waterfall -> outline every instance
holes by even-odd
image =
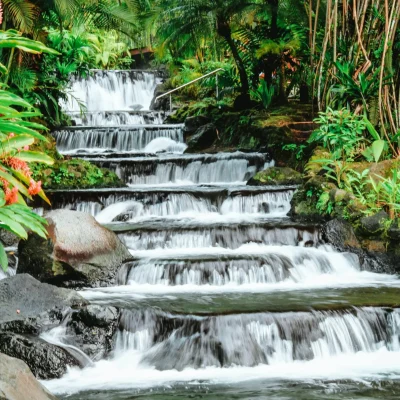
[[[79,112],[80,108],[79,103],[83,104],[88,112],[109,111],[126,111],[149,110],[156,86],[161,80],[153,73],[137,71],[104,71],[96,70],[91,72],[87,78],[72,78],[68,101],[63,106],[67,111],[74,112]]]
[[[396,308],[400,281],[397,276],[370,272],[367,259],[361,262],[356,254],[341,253],[326,243],[320,225],[290,220],[288,216],[296,186],[248,186],[247,182],[259,171],[275,164],[268,154],[240,151],[211,154],[183,154],[186,148],[182,125],[163,125],[164,114],[147,111],[158,77],[155,73],[131,71],[97,71],[84,80],[73,79],[71,85],[73,94],[87,104],[88,112],[81,116],[74,102],[64,105],[77,125],[53,132],[59,151],[72,156],[81,156],[101,166],[114,170],[128,186],[123,188],[58,191],[50,194],[53,207],[77,210],[91,214],[101,223],[114,230],[132,253],[132,260],[119,268],[116,286],[81,290],[81,294],[92,304],[118,307],[121,312],[112,352],[104,359],[82,369],[72,368],[61,379],[43,382],[49,389],[74,400],[145,397],[153,398],[256,399],[324,399],[365,398],[376,398],[374,388],[396,392],[395,382],[400,381],[400,309]],[[49,333],[50,339],[63,346],[66,342],[64,331],[59,327]],[[310,394],[311,385],[317,388]]]
[[[120,178],[132,185],[153,185],[172,184],[183,185],[187,184],[244,183],[265,166],[267,162],[267,156],[259,153],[251,153],[247,154],[239,152],[210,155],[185,155],[178,158],[175,156],[163,156],[156,159],[149,157],[126,159],[111,159],[104,161],[97,159],[92,160],[105,167],[115,171]]]
[[[159,125],[163,123],[164,115],[160,112],[132,111],[99,111],[85,112],[85,113],[70,111],[68,113],[75,126],[109,126],[132,125]]]
[[[183,137],[182,126],[172,125],[173,126],[163,125],[159,126],[155,125],[139,125],[135,126],[111,127],[98,128],[94,127],[80,127],[66,128],[52,133],[56,140],[59,151],[64,154],[95,153],[100,153],[108,151],[121,152],[130,153],[128,152],[144,151],[148,145],[157,139],[166,138],[178,143],[183,143]],[[178,152],[182,153],[186,147],[179,147]]]

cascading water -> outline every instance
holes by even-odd
[[[106,71],[96,70],[91,72],[91,75],[87,79],[76,78],[71,81],[71,87],[68,101],[63,106],[69,112],[81,112],[79,102],[84,104],[88,112],[132,111],[149,110],[155,88],[162,81],[153,73],[138,71]]]
[[[365,262],[362,267],[356,255],[338,252],[324,242],[318,226],[293,222],[287,216],[295,187],[252,187],[245,184],[255,173],[272,164],[267,155],[255,153],[235,153],[182,155],[185,147],[181,126],[161,125],[152,112],[128,112],[129,106],[142,100],[143,109],[149,108],[149,89],[158,80],[153,74],[133,72],[98,72],[86,81],[72,82],[75,93],[81,93],[91,113],[81,118],[81,126],[54,132],[60,150],[69,154],[80,153],[100,165],[114,170],[131,187],[109,190],[81,190],[53,193],[52,200],[54,208],[69,208],[91,213],[100,222],[115,230],[135,259],[121,268],[116,287],[82,290],[81,294],[94,304],[117,306],[122,311],[114,340],[114,351],[105,359],[83,369],[73,368],[61,379],[43,383],[51,390],[72,400],[125,399],[135,396],[152,399],[186,398],[225,399],[312,399],[376,398],[356,394],[360,384],[363,391],[371,392],[371,382],[390,380],[393,393],[399,393],[400,369],[400,313],[393,302],[384,300],[385,291],[400,287],[397,277],[368,271]],[[56,327],[47,337],[63,345],[63,331]],[[145,124],[132,128],[129,118],[140,116]]]

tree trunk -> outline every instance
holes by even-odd
[[[271,12],[271,38],[272,40],[277,38],[278,36],[278,12],[279,0],[266,0],[266,3],[270,6]]]
[[[217,31],[219,35],[225,39],[229,47],[238,69],[240,78],[241,88],[240,90],[242,94],[249,94],[249,85],[248,78],[244,63],[240,55],[237,47],[232,37],[230,25],[227,22],[222,20],[217,20]]]

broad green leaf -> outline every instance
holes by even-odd
[[[8,153],[12,150],[19,149],[23,148],[25,146],[29,146],[33,144],[34,142],[34,138],[29,135],[18,135],[2,141],[0,144],[0,152],[7,153]]]
[[[7,206],[5,207],[0,208],[0,223],[8,227],[8,230],[12,231],[15,234],[19,237],[25,239],[27,238],[27,233],[23,226],[19,223],[15,221],[14,217],[14,213],[10,210],[9,209],[8,211]]]
[[[371,135],[376,141],[381,139],[381,138],[379,134],[374,127],[370,121],[364,115],[363,119],[366,125],[367,129]]]
[[[26,162],[35,162],[44,163],[50,165],[54,164],[54,160],[52,158],[45,154],[41,152],[27,151],[21,151],[15,155],[15,158],[17,158]]]
[[[8,258],[4,248],[1,242],[0,243],[0,261],[1,267],[6,273],[8,266]]]
[[[36,131],[27,127],[18,125],[17,123],[9,121],[0,121],[0,131],[4,133],[24,134],[28,134],[40,140],[46,141],[47,142],[48,141],[44,136],[40,134]]]
[[[386,141],[379,139],[380,140],[376,140],[372,143],[371,147],[376,164],[379,161],[383,151],[385,147]]]

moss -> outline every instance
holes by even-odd
[[[72,189],[95,188],[118,187],[125,186],[116,174],[106,169],[100,168],[93,164],[87,161],[79,159],[65,159],[61,160],[56,160],[53,166],[36,165],[32,168],[33,174],[33,178],[38,181],[42,181],[43,189]]]
[[[249,182],[249,184],[254,185],[289,185],[298,184],[302,183],[302,175],[298,172],[290,168],[286,167],[281,168],[279,167],[270,167],[263,171],[257,173]]]
[[[55,160],[54,164],[50,166],[45,164],[31,164],[32,176],[36,181],[42,181],[43,189],[69,189],[120,187],[125,185],[116,174],[106,169],[97,167],[97,166],[87,161],[79,159],[70,159],[63,156],[57,151],[55,139],[50,134],[45,134],[47,141],[39,141],[31,146],[31,150],[44,152]]]

